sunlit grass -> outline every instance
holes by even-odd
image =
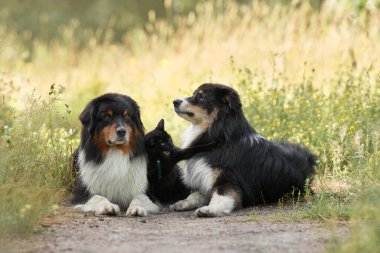
[[[42,100],[35,95],[31,95],[25,102],[24,110],[9,112],[10,117],[5,124],[1,119],[0,140],[0,151],[1,155],[0,164],[0,234],[10,232],[25,233],[32,232],[42,215],[52,212],[72,188],[73,184],[73,176],[71,172],[71,154],[79,142],[75,131],[71,130],[66,118],[66,113],[60,112],[59,107],[62,88],[58,89],[52,86],[47,100]]]
[[[378,150],[373,156],[369,157],[367,171],[372,172],[371,175],[370,182],[364,178],[358,177],[355,179],[360,182],[360,193],[354,197],[354,200],[352,206],[352,210],[350,210],[351,218],[350,226],[351,232],[344,241],[338,241],[332,244],[329,249],[329,252],[340,252],[344,253],[359,252],[377,252],[380,247],[380,217],[379,213],[380,207],[380,153]]]
[[[35,39],[32,52],[17,43],[17,35],[3,27],[0,31],[1,42],[0,47],[0,66],[24,92],[35,88],[42,94],[47,94],[51,82],[64,85],[67,90],[66,96],[75,106],[73,115],[77,115],[87,100],[78,95],[117,91],[131,95],[139,101],[143,109],[143,118],[147,128],[152,128],[161,115],[166,115],[172,110],[167,102],[185,94],[201,82],[216,81],[231,84],[235,82],[234,75],[230,70],[230,59],[232,55],[237,63],[254,71],[266,86],[275,87],[284,87],[286,91],[293,89],[306,82],[311,75],[314,80],[314,85],[328,92],[331,88],[330,82],[342,66],[354,66],[354,74],[371,69],[379,69],[380,48],[377,43],[380,26],[377,12],[359,12],[347,1],[325,6],[320,12],[316,12],[307,4],[287,6],[277,5],[271,7],[259,1],[254,1],[253,7],[230,4],[223,15],[211,4],[202,4],[197,7],[197,14],[191,13],[185,18],[176,17],[177,31],[163,21],[151,20],[149,33],[142,30],[136,30],[125,36],[123,44],[114,44],[110,39],[103,42],[98,36],[89,37],[84,48],[80,49],[74,32],[79,27],[74,23],[65,29],[64,39],[47,44]],[[25,62],[21,56],[33,53],[32,62]],[[173,124],[183,126],[180,120],[174,119]],[[108,32],[112,39],[112,26]],[[305,73],[311,74],[305,79]],[[376,80],[372,78],[372,86]]]

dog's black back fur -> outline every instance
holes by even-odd
[[[257,134],[254,128],[250,126],[242,111],[240,99],[236,91],[227,86],[216,84],[204,84],[199,87],[206,97],[204,104],[197,102],[196,93],[187,100],[207,110],[218,109],[218,114],[212,125],[202,134],[192,142],[191,146],[201,145],[212,142],[222,143],[217,147],[209,152],[196,155],[195,157],[204,158],[209,163],[211,167],[220,169],[222,172],[214,184],[214,188],[218,190],[218,194],[223,194],[224,188],[231,188],[242,195],[242,206],[250,206],[255,204],[275,202],[286,194],[296,190],[304,193],[307,179],[311,180],[314,173],[317,157],[309,150],[298,145],[284,142],[276,142],[270,141]]]
[[[73,154],[72,173],[75,180],[72,200],[71,198],[70,203],[74,205],[79,204],[85,203],[91,196],[90,192],[89,191],[83,182],[80,177],[80,169],[78,158],[79,160],[79,149],[76,149],[74,153]]]

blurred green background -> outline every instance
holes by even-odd
[[[63,27],[68,25],[72,22],[78,22],[80,30],[92,32],[107,30],[110,25],[114,27],[114,40],[120,42],[125,34],[129,31],[136,28],[143,28],[149,19],[149,13],[154,12],[157,19],[165,19],[170,21],[173,16],[184,15],[194,11],[198,3],[209,2],[219,6],[220,13],[226,8],[228,2],[236,2],[240,4],[251,4],[252,0],[142,0],[66,0],[62,1],[48,0],[0,0],[0,22],[6,23],[8,28],[21,34],[24,34],[24,43],[30,42],[30,38],[37,38],[48,42],[54,39],[59,39]],[[311,0],[313,6],[317,6],[324,0]],[[282,0],[280,1],[266,1],[271,2],[291,3],[291,0]],[[77,34],[79,39],[81,34]],[[175,26],[174,21],[171,25]]]
[[[82,47],[93,34],[97,33],[101,39],[105,39],[107,31],[111,26],[113,30],[112,41],[117,42],[122,42],[127,33],[134,29],[142,28],[149,32],[146,28],[146,24],[151,17],[160,20],[165,20],[175,28],[177,23],[172,19],[176,16],[185,16],[192,12],[196,14],[196,6],[200,3],[210,2],[215,6],[219,6],[215,10],[214,15],[223,13],[232,1],[244,5],[251,5],[254,0],[113,0],[109,1],[103,0],[66,0],[62,1],[48,0],[0,0],[0,22],[6,25],[7,29],[18,33],[23,43],[31,48],[31,44],[34,38],[48,43],[54,40],[62,40],[62,33],[66,26],[73,25],[78,26],[75,36]],[[303,2],[309,2],[314,9],[318,11],[325,0],[308,0],[304,1],[280,0],[257,0],[257,2],[265,2],[270,5],[279,4],[286,6],[292,4],[299,5]],[[379,1],[358,0],[353,2],[359,11],[366,8],[367,2],[373,2],[378,5]]]

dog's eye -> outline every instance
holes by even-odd
[[[201,102],[204,102],[204,97],[200,94],[199,96],[198,94],[197,100]]]
[[[161,146],[164,146],[165,144],[164,140],[163,142],[162,140],[160,143]]]
[[[105,113],[104,118],[107,119],[111,119],[112,118],[114,114],[112,110],[109,110]]]
[[[127,110],[124,110],[123,115],[124,119],[129,119],[130,117],[130,116]]]

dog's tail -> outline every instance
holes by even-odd
[[[291,162],[296,170],[300,171],[306,183],[307,178],[311,184],[312,179],[315,174],[315,168],[317,164],[318,159],[316,155],[311,152],[308,148],[302,147],[299,145],[289,143],[285,142],[282,142],[277,144],[281,151],[281,152],[286,159]]]
[[[318,157],[307,148],[303,148],[298,146],[299,150],[303,152],[306,158],[306,162],[301,166],[299,168],[305,177],[303,184],[302,191],[303,193],[308,192],[312,194],[314,194],[314,193],[311,187],[312,181],[313,183],[314,176],[316,172],[316,168]]]
[[[313,153],[307,148],[296,145],[297,152],[295,152],[301,156],[296,159],[297,161],[299,160],[300,165],[295,167],[301,170],[304,175],[308,178],[312,179],[315,173],[315,168],[317,164],[317,160],[318,160],[317,156]]]

